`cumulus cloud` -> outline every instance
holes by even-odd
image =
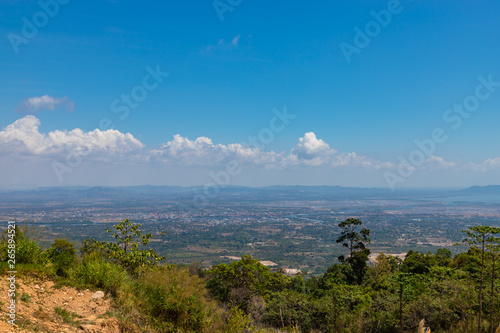
[[[27,115],[0,130],[0,165],[11,170],[40,170],[40,177],[46,177],[48,172],[55,172],[51,166],[56,162],[64,166],[68,163],[68,156],[80,155],[83,162],[82,171],[78,174],[84,178],[95,174],[110,180],[109,174],[119,165],[128,168],[131,179],[148,179],[144,182],[154,181],[160,175],[176,173],[171,170],[177,170],[182,173],[189,174],[189,181],[203,181],[203,177],[210,170],[226,168],[229,161],[237,161],[241,167],[245,167],[261,176],[288,174],[293,173],[297,175],[310,171],[314,174],[336,175],[340,177],[347,172],[352,172],[356,175],[371,174],[378,170],[391,170],[396,172],[399,166],[399,162],[381,161],[353,152],[340,152],[313,132],[308,132],[298,139],[295,145],[285,152],[277,152],[241,143],[219,144],[206,137],[190,139],[179,134],[174,135],[172,139],[152,149],[146,147],[130,133],[123,133],[117,130],[98,130],[84,131],[78,128],[70,130],[56,130],[44,133],[40,131],[40,120],[33,115]],[[447,174],[451,172],[482,173],[488,177],[500,170],[500,157],[487,159],[482,162],[472,163],[464,163],[460,161],[448,161],[438,156],[430,156],[419,166],[410,168],[421,170],[429,175],[440,174]],[[169,169],[170,173],[162,172]]]
[[[241,143],[217,144],[207,137],[199,137],[193,140],[177,134],[170,140],[153,149],[148,149],[130,133],[123,133],[117,130],[102,131],[98,129],[86,132],[78,128],[71,130],[57,130],[46,133],[39,132],[40,120],[32,115],[27,115],[4,128],[0,133],[0,155],[15,155],[19,157],[50,157],[56,159],[65,158],[69,152],[81,153],[91,160],[108,162],[153,163],[162,165],[219,167],[230,161],[238,161],[242,166],[246,165],[267,169],[284,169],[310,167],[320,167],[332,170],[339,167],[362,168],[370,170],[396,169],[399,164],[388,161],[381,161],[352,152],[339,152],[312,132],[305,133],[288,153],[283,152],[267,151]],[[479,163],[450,162],[441,157],[432,155],[417,169],[430,170],[443,170],[485,172],[500,169],[500,158],[491,158]]]
[[[151,156],[164,162],[170,163],[190,165],[214,165],[233,160],[249,162],[253,164],[270,164],[275,163],[280,159],[281,155],[274,152],[264,152],[254,147],[250,147],[237,143],[225,145],[221,144],[214,144],[211,139],[204,137],[200,137],[195,140],[190,140],[176,133],[172,141],[163,144],[157,149],[151,150]]]
[[[124,134],[116,130],[112,130],[102,131],[98,129],[89,132],[85,132],[78,128],[70,131],[52,131],[47,134],[39,132],[40,120],[34,116],[28,115],[18,120],[0,132],[0,151],[3,153],[14,153],[27,155],[48,156],[50,155],[65,154],[69,151],[91,151],[94,156],[108,157],[118,154],[123,154],[140,151],[144,146],[141,142],[133,137],[130,133]]]
[[[53,97],[48,95],[44,95],[39,97],[31,97],[21,102],[17,109],[17,112],[22,113],[35,113],[41,110],[54,110],[60,107],[64,107],[68,111],[73,111],[74,107],[74,102],[67,97]]]
[[[357,154],[353,152],[349,153],[340,153],[324,141],[316,137],[315,133],[311,132],[307,132],[303,137],[299,138],[299,142],[296,146],[292,148],[290,155],[282,162],[282,165],[294,165],[315,166],[319,166],[323,165],[331,167],[362,167],[375,169],[388,168],[394,167],[394,164],[390,162],[382,162],[363,156]]]
[[[388,162],[381,162],[353,153],[338,153],[324,141],[316,137],[315,133],[309,132],[299,139],[298,143],[287,156],[284,152],[279,153],[272,151],[263,151],[256,147],[251,147],[237,143],[225,145],[221,144],[214,144],[210,138],[200,137],[192,141],[176,133],[172,141],[166,142],[156,149],[150,150],[150,157],[155,160],[170,164],[212,166],[235,160],[243,164],[263,167],[267,169],[283,169],[291,167],[310,166],[319,166],[323,165],[327,167],[356,166],[376,169],[394,166]]]
[[[299,138],[299,143],[291,150],[290,161],[301,161],[306,164],[313,165],[320,165],[328,161],[337,151],[331,148],[327,143],[322,140],[317,138],[314,132],[305,133],[304,137]]]
[[[31,114],[16,121],[0,132],[0,154],[16,154],[20,156],[31,156],[63,158],[70,152],[80,153],[86,156],[87,152],[91,152],[90,160],[109,161],[117,161],[122,157],[127,161],[143,162],[147,163],[152,162],[168,165],[189,166],[221,166],[230,161],[237,161],[242,165],[256,166],[266,169],[284,169],[292,167],[305,167],[324,166],[328,168],[343,167],[362,167],[376,169],[393,167],[391,162],[381,162],[353,153],[339,153],[323,140],[316,137],[315,133],[309,132],[299,139],[297,145],[291,149],[289,154],[282,152],[264,151],[256,147],[238,143],[226,144],[216,144],[208,137],[201,137],[191,140],[178,134],[174,135],[173,139],[154,149],[146,149],[144,145],[130,133],[125,134],[115,130],[102,131],[98,129],[87,132],[77,128],[69,131],[54,130],[48,133],[41,133],[39,129],[40,120]]]

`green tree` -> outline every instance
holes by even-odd
[[[16,225],[13,229],[9,229],[10,231],[5,230],[2,235],[2,238],[0,242],[0,256],[2,261],[9,259],[9,233],[12,237],[15,243],[15,260],[16,264],[34,264],[42,261],[42,251],[36,240],[33,239],[32,234],[30,238],[30,231],[34,231],[27,226],[21,227]]]
[[[370,239],[368,237],[370,234],[370,229],[362,228],[358,234],[357,228],[362,225],[362,221],[358,219],[349,218],[339,223],[339,227],[342,228],[341,234],[336,241],[338,243],[342,243],[343,246],[348,248],[350,252],[350,255],[352,255],[354,251],[366,249],[366,243],[370,243]]]
[[[115,230],[107,229],[105,230],[109,233],[112,233],[112,236],[117,240],[117,244],[123,249],[123,253],[126,255],[130,252],[135,251],[141,245],[147,245],[153,236],[149,233],[144,235],[140,229],[141,224],[135,224],[131,222],[127,219],[126,219],[118,224],[113,226]]]
[[[47,251],[48,256],[54,265],[56,269],[56,274],[60,276],[67,277],[68,275],[68,269],[73,266],[76,260],[76,257],[74,245],[65,239],[55,239],[54,243],[51,246]]]
[[[496,237],[489,237],[488,240],[487,248],[491,257],[491,273],[490,278],[491,282],[490,303],[490,332],[493,333],[495,330],[494,320],[495,306],[496,305],[495,298],[495,282],[497,273],[496,270],[496,265],[498,257],[498,254],[500,250],[500,238]],[[495,235],[499,233],[498,231]]]
[[[107,233],[111,233],[116,240],[115,242],[97,241],[93,238],[87,239],[83,241],[82,254],[89,254],[93,252],[98,252],[106,258],[121,265],[130,271],[134,271],[140,267],[146,266],[151,267],[157,266],[165,258],[158,255],[154,250],[140,248],[149,244],[152,234],[143,234],[141,229],[141,224],[135,224],[126,219],[118,224],[113,226],[115,231],[107,229]]]
[[[290,279],[279,273],[270,273],[269,268],[263,265],[257,260],[245,254],[239,261],[235,261],[228,265],[223,263],[212,267],[207,273],[207,286],[213,296],[221,302],[233,306],[237,306],[246,312],[248,303],[252,296],[256,295],[263,296],[269,292],[283,289],[285,285],[289,283]]]
[[[481,333],[482,320],[483,294],[484,277],[485,259],[485,255],[488,245],[493,243],[498,239],[494,236],[500,233],[500,228],[498,228],[487,226],[479,226],[475,227],[469,227],[468,230],[461,230],[468,236],[462,241],[469,246],[477,248],[481,251],[481,271],[480,276],[479,299],[478,324],[478,332]]]
[[[370,234],[370,230],[362,227],[358,234],[358,227],[362,226],[362,221],[353,218],[349,218],[344,221],[340,222],[339,226],[342,230],[341,234],[335,242],[340,243],[345,247],[349,249],[350,253],[347,259],[343,256],[338,257],[340,262],[346,262],[350,265],[354,275],[355,280],[359,285],[362,281],[366,271],[366,263],[370,254],[370,250],[366,248],[366,244],[371,242],[368,237]]]

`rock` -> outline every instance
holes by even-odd
[[[94,299],[102,299],[104,296],[104,292],[100,291],[98,291],[96,292],[92,295],[93,300]]]
[[[37,284],[33,287],[36,289],[40,289],[39,285]]]

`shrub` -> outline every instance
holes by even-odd
[[[141,277],[141,282],[139,299],[143,301],[142,309],[151,321],[153,322],[156,329],[162,332],[212,332],[216,321],[216,305],[206,297],[207,292],[204,281],[197,276],[190,274],[188,269],[159,268],[158,270],[147,272]]]
[[[75,249],[72,243],[69,242],[65,239],[55,239],[54,243],[51,246],[47,251],[48,258],[51,260],[54,265],[57,275],[64,277],[68,277],[68,272],[74,265],[76,261]]]
[[[123,268],[115,264],[106,261],[96,254],[91,254],[85,258],[81,264],[77,266],[74,274],[77,282],[83,285],[89,286],[104,290],[116,296],[118,293],[130,280],[129,276]]]
[[[15,258],[16,264],[33,264],[40,263],[41,256],[41,249],[37,242],[26,237],[27,229],[24,229],[24,233],[17,225],[15,228],[15,245],[16,253]],[[2,261],[6,261],[8,257],[8,245],[7,234],[5,231],[2,236],[2,240],[0,242],[0,258]]]

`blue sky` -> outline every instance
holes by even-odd
[[[169,1],[144,4],[136,1],[106,1],[98,2],[41,0],[58,6],[28,39],[21,33],[25,22],[43,18],[43,6],[34,1],[3,1],[1,10],[0,75],[0,151],[4,172],[0,179],[0,186],[35,185],[205,184],[210,181],[209,171],[225,170],[228,162],[236,159],[245,171],[231,177],[230,184],[258,185],[277,184],[320,184],[352,186],[390,186],[394,187],[429,186],[458,187],[479,184],[494,184],[500,181],[499,121],[500,88],[481,101],[479,107],[454,130],[443,119],[445,111],[474,93],[480,76],[500,82],[499,3],[494,1],[442,3],[431,1],[368,1],[271,3],[262,1],[215,1],[218,8],[232,8],[219,15],[212,1],[185,2]],[[169,72],[123,120],[112,110],[112,103],[142,84],[148,68]],[[371,12],[387,11],[390,6],[398,10],[390,15],[390,22],[369,37],[370,43],[347,61],[339,45],[346,43],[355,47],[356,27],[366,32],[366,25],[375,20]],[[434,128],[443,128],[448,140],[437,145],[424,163],[410,163],[411,176],[398,171],[401,156],[407,159],[417,147],[413,141],[429,138]],[[247,145],[249,136],[255,136],[269,125],[275,110],[285,108],[297,117],[259,149]],[[93,152],[79,163],[67,164],[67,155],[91,144]],[[117,132],[108,131],[101,135],[95,131],[104,119],[109,119]],[[57,177],[53,163],[59,163],[71,170]],[[27,41],[13,47],[13,34]],[[210,143],[195,140],[199,137],[210,138]]]

